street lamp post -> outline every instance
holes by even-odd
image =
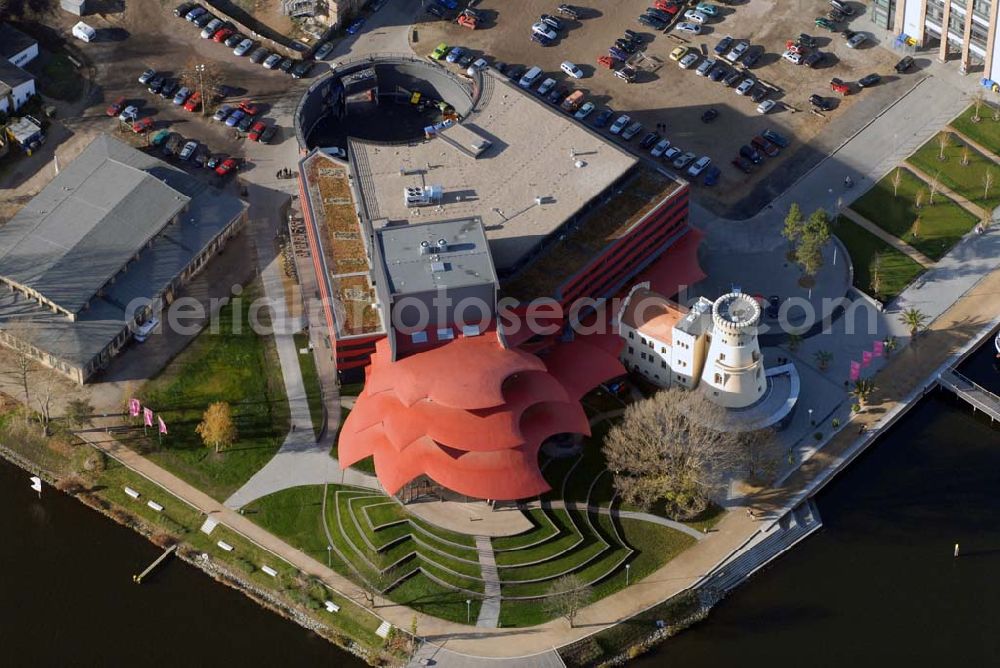
[[[471,624],[471,599],[466,599],[467,609],[467,624]]]
[[[625,566],[626,574],[626,585],[628,588],[629,584],[630,568],[630,564],[626,564]]]
[[[813,409],[809,408],[811,409],[808,409],[808,413],[811,426],[812,425],[814,425],[813,418],[812,419],[813,413]]]
[[[331,561],[332,545],[328,544],[327,546],[328,564],[328,568],[331,568]]]
[[[205,64],[198,64],[194,67],[199,76],[199,92],[201,99],[201,115],[204,116],[204,112],[207,106],[207,101],[205,97],[203,78],[205,68]]]

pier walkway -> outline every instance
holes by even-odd
[[[974,382],[953,368],[949,368],[940,374],[938,380],[941,385],[950,390],[977,410],[984,412],[994,420],[1000,420],[1000,397]]]

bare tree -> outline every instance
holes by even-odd
[[[970,150],[968,146],[963,146],[961,156],[961,162],[962,166],[968,166],[970,161]]]
[[[937,172],[929,181],[928,186],[929,195],[928,202],[931,207],[934,203],[934,197],[939,191],[941,186],[939,178],[941,172]]]
[[[902,179],[902,175],[901,171],[898,166],[894,171],[892,178],[892,183],[893,187],[894,197],[898,197],[898,189],[901,183]]]
[[[90,401],[84,398],[77,398],[72,399],[68,402],[65,410],[65,417],[72,426],[78,428],[90,424],[95,410]]]
[[[47,437],[50,433],[49,429],[52,419],[52,403],[56,388],[56,382],[50,374],[45,380],[37,389],[38,390],[35,394],[35,401],[38,409],[36,417],[41,427],[42,436]]]
[[[882,265],[881,254],[877,253],[873,257],[870,266],[870,288],[874,296],[879,299],[881,298],[882,278]]]
[[[938,159],[942,161],[946,160],[945,152],[950,143],[950,136],[946,131],[938,132],[937,138],[939,149]]]
[[[25,424],[29,424],[31,408],[31,379],[36,369],[31,352],[31,347],[26,340],[29,333],[28,327],[23,323],[16,323],[7,328],[10,357],[7,373],[15,378],[22,391]]]
[[[993,172],[991,168],[987,168],[987,169],[983,176],[982,181],[984,188],[984,200],[989,198],[989,192],[994,182],[994,178]]]
[[[915,219],[911,227],[911,232],[914,239],[919,237],[921,223],[922,221],[920,216],[918,215]]]
[[[984,102],[984,95],[981,89],[977,89],[973,96],[973,103],[974,113],[971,119],[973,123],[978,123],[982,120],[980,114],[981,107]]]
[[[587,605],[593,598],[593,589],[576,574],[567,574],[557,579],[549,586],[546,596],[543,600],[543,605],[546,612],[551,615],[565,618],[572,628],[579,611]]]
[[[745,468],[745,447],[749,440],[758,436],[752,432],[737,433],[720,429],[726,420],[725,410],[707,400],[701,393],[671,389],[659,392],[650,399],[630,405],[626,410],[622,422],[609,430],[603,449],[610,470],[613,474],[614,485],[624,502],[646,508],[664,499],[671,514],[680,519],[694,517],[707,507],[725,475]]]
[[[925,197],[926,192],[924,188],[920,188],[915,192],[914,198],[915,208],[919,209],[922,207]]]

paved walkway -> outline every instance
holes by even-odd
[[[995,153],[985,146],[963,133],[952,125],[949,125],[946,129],[960,138],[967,144],[994,162],[1000,165],[1000,157]],[[984,115],[984,122],[995,122],[991,119],[987,121]]]
[[[986,210],[953,190],[941,182],[938,177],[937,194],[942,194],[953,200],[957,204],[977,218],[977,221],[981,221],[986,214]],[[908,160],[905,164],[905,167],[927,183],[928,185],[934,180],[933,176],[928,174]]]
[[[593,512],[652,523],[679,531],[699,540],[705,539],[707,535],[683,523],[645,512],[611,509],[607,507],[581,504],[571,501],[563,501],[557,500],[546,503],[553,508],[562,508],[581,511]],[[537,502],[525,506],[529,508],[540,506]]]
[[[499,625],[501,602],[501,587],[494,554],[490,537],[476,535],[475,540],[482,577],[484,581],[484,591],[485,597],[482,601],[476,624],[477,627],[494,628]]]
[[[913,247],[886,231],[851,208],[845,207],[840,213],[856,224],[879,238],[897,250],[908,256],[923,267],[932,267],[935,262]]]

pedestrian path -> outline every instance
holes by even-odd
[[[683,523],[646,512],[612,509],[608,507],[583,504],[571,501],[555,500],[546,503],[551,508],[590,512],[647,522],[676,530],[684,533],[698,540],[706,538],[705,534]],[[540,503],[536,501],[524,505],[528,509],[540,507]]]
[[[499,624],[499,620],[501,604],[501,586],[491,541],[489,537],[476,535],[475,539],[482,578],[484,582],[484,598],[481,603],[480,611],[476,623],[476,627],[496,628]]]
[[[989,149],[951,125],[948,125],[946,129],[956,135],[964,142],[1000,166],[1000,156],[999,156]]]
[[[924,267],[934,266],[934,261],[918,250],[883,229],[849,207],[845,207],[840,213],[856,224],[879,238],[897,250],[903,253]]]
[[[981,221],[987,213],[982,207],[956,192],[941,182],[940,178],[937,178],[936,193],[944,195],[951,199],[957,204],[976,217],[977,221]],[[936,179],[933,176],[929,175],[911,162],[907,160],[904,166],[929,185]]]

